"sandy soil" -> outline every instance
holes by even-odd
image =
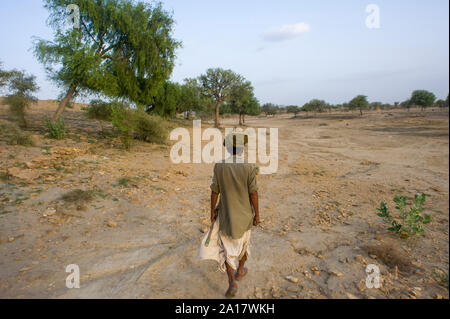
[[[448,111],[431,110],[425,113],[414,110],[371,112],[363,116],[347,113],[294,118],[284,115],[273,118],[257,117],[246,119],[249,127],[277,127],[279,131],[279,171],[274,175],[259,175],[261,216],[264,221],[252,234],[252,254],[248,262],[249,274],[239,285],[238,298],[448,298],[448,285],[440,277],[449,271],[449,131]],[[36,147],[9,146],[3,138],[7,132],[0,132],[0,222],[0,298],[223,298],[227,283],[226,275],[216,271],[215,262],[196,262],[196,256],[201,239],[208,227],[210,184],[213,169],[211,164],[172,164],[169,159],[170,145],[152,145],[138,142],[130,152],[119,150],[117,139],[100,137],[100,122],[86,120],[79,104],[63,115],[72,128],[69,137],[61,142],[44,136],[42,121],[56,106],[50,101],[41,101],[31,111],[29,118]],[[411,197],[419,191],[427,194],[425,209],[433,218],[423,237],[411,240],[400,239],[390,233],[375,211],[381,201],[387,201],[392,209],[392,199],[395,194]],[[68,264],[78,264],[81,271],[81,289],[67,289],[65,285]],[[60,197],[74,189],[93,190],[93,201],[69,203]],[[367,264],[377,264],[381,271],[381,287],[370,289],[365,286]],[[15,167],[23,168],[24,176],[8,177],[6,173]],[[223,124],[233,126],[238,119],[226,119]],[[4,111],[0,116],[4,122],[7,116]],[[128,178],[127,184],[118,182],[123,178]],[[181,121],[174,126],[189,124]]]

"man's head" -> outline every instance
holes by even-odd
[[[227,149],[228,152],[233,155],[240,155],[243,153],[245,145],[248,143],[248,136],[241,133],[231,133],[225,138],[224,143],[224,145]]]

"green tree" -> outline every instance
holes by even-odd
[[[303,105],[302,110],[308,112],[312,111],[315,113],[319,112],[320,113],[324,111],[327,107],[327,103],[325,101],[316,99],[314,99]]]
[[[27,108],[33,103],[37,103],[37,98],[33,94],[39,89],[35,81],[36,77],[32,75],[28,75],[21,71],[14,70],[9,72],[6,77],[7,79],[7,86],[9,93],[3,101],[3,104],[9,105],[10,111],[13,115],[17,117],[19,121],[21,126],[26,127],[27,123],[25,117],[25,113]]]
[[[211,68],[206,71],[207,72],[199,77],[199,81],[201,85],[201,90],[203,95],[210,98],[214,99],[215,103],[215,127],[220,127],[220,106],[226,101],[230,99],[233,88],[245,80],[239,75],[230,70],[225,70],[221,68]]]
[[[349,102],[349,108],[353,110],[355,109],[359,109],[361,117],[363,114],[362,110],[366,108],[367,108],[368,104],[369,104],[367,100],[367,96],[362,95],[358,95]]]
[[[8,81],[11,76],[11,72],[7,71],[2,68],[2,63],[0,60],[0,89],[5,86],[6,86]]]
[[[183,84],[181,87],[179,109],[179,111],[186,113],[186,118],[189,119],[190,113],[194,111],[196,112],[201,111],[205,109],[205,104],[203,101],[201,94],[201,90],[198,83],[198,79],[187,78],[189,79],[185,79]]]
[[[436,96],[431,92],[424,90],[415,90],[412,94],[412,95],[410,99],[410,104],[420,106],[422,111],[427,107],[429,107],[433,105],[436,98]]]
[[[178,108],[180,102],[181,96],[181,86],[177,83],[167,81],[159,88],[156,94],[153,98],[151,105],[146,109],[147,113],[156,114],[165,117],[170,117],[174,116]]]
[[[406,100],[400,103],[400,107],[405,108],[407,108],[408,112],[409,112],[411,105],[409,98],[408,100]]]
[[[261,111],[265,113],[266,113],[266,117],[268,115],[272,115],[272,116],[277,114],[279,109],[280,108],[276,105],[272,103],[266,103],[262,106]]]
[[[295,118],[300,111],[300,108],[298,106],[294,105],[289,105],[291,106],[287,106],[286,109],[287,113],[291,113],[295,115],[294,116]]]
[[[44,7],[50,11],[49,25],[55,30],[53,42],[37,38],[34,45],[34,51],[37,58],[44,65],[52,80],[63,89],[65,93],[53,117],[55,121],[63,111],[67,103],[78,93],[100,93],[109,97],[124,99],[140,104],[149,105],[160,87],[169,77],[174,67],[175,51],[181,44],[172,38],[173,20],[170,14],[163,10],[161,4],[150,4],[128,0],[44,0]],[[76,4],[80,10],[80,28],[68,28],[66,22],[68,15],[65,10],[69,4]]]
[[[258,115],[260,112],[260,108],[258,100],[255,98],[252,85],[249,81],[244,81],[239,83],[232,88],[230,98],[230,108],[232,113],[239,114],[239,125],[245,124],[245,115]]]

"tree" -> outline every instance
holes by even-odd
[[[219,128],[220,124],[220,107],[222,103],[230,99],[233,88],[243,82],[244,80],[241,76],[237,74],[230,70],[225,70],[221,68],[211,68],[206,71],[206,73],[198,78],[201,85],[201,90],[203,95],[210,98],[214,99],[215,103],[215,127]]]
[[[157,114],[164,117],[170,117],[174,116],[179,106],[181,98],[181,86],[177,83],[167,81],[159,88],[156,94],[153,98],[151,104],[146,108],[147,113]]]
[[[181,44],[172,38],[173,20],[170,14],[163,10],[161,4],[154,5],[128,0],[44,0],[44,7],[50,11],[49,25],[56,31],[52,42],[41,39],[35,40],[34,49],[36,57],[45,67],[51,79],[59,86],[64,89],[65,93],[53,117],[53,121],[63,112],[66,105],[77,93],[100,93],[108,97],[123,99],[146,105],[150,104],[158,89],[169,77],[174,67],[175,51]],[[80,28],[68,28],[66,24],[67,16],[66,9],[70,3],[78,5],[80,14]]]
[[[407,100],[406,100],[400,103],[400,107],[405,108],[407,108],[408,112],[409,112],[411,105],[411,103],[409,99]]]
[[[37,103],[37,98],[31,94],[35,92],[39,89],[35,81],[35,75],[28,75],[21,71],[14,70],[7,73],[7,80],[6,84],[10,93],[4,98],[3,104],[9,105],[11,113],[19,119],[20,125],[26,127],[27,123],[25,117],[25,110],[29,107],[31,103]]]
[[[325,101],[316,99],[314,99],[309,102],[303,105],[302,110],[308,112],[313,111],[314,113],[319,112],[321,113],[322,112],[326,109],[327,105],[327,104]]]
[[[355,109],[359,109],[360,110],[360,114],[361,116],[363,115],[362,110],[366,108],[367,108],[368,104],[369,104],[367,100],[367,96],[362,95],[358,95],[349,102],[349,108],[353,110]]]
[[[436,96],[431,92],[424,90],[414,90],[410,99],[410,104],[420,106],[422,111],[427,107],[429,107],[433,105],[436,98]]]
[[[237,84],[232,88],[230,98],[230,108],[232,113],[239,114],[239,125],[245,124],[245,115],[256,115],[260,113],[260,108],[258,100],[255,98],[252,85],[249,81],[244,81]]]
[[[263,105],[261,109],[262,112],[266,113],[266,117],[268,115],[272,115],[272,116],[277,114],[279,109],[280,108],[276,105],[272,103],[267,103]]]
[[[9,71],[3,70],[2,66],[2,62],[0,60],[0,89],[5,86],[6,86],[8,81],[12,74]]]
[[[201,99],[200,90],[197,79],[185,79],[183,84],[180,88],[180,99],[177,111],[186,112],[186,118],[188,119],[191,112],[195,111],[199,111],[203,109],[203,104]]]
[[[287,113],[293,113],[294,115],[295,118],[300,111],[300,108],[298,106],[294,105],[289,105],[291,106],[287,106],[286,109]]]

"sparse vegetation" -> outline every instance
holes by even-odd
[[[431,216],[428,214],[422,213],[423,209],[422,207],[426,199],[426,194],[416,194],[413,201],[408,210],[407,203],[407,198],[404,196],[394,196],[395,208],[398,212],[398,215],[392,216],[385,202],[381,202],[380,207],[376,210],[380,212],[376,214],[383,218],[385,222],[391,225],[388,230],[399,235],[402,238],[407,238],[418,235],[424,235],[425,230],[423,226],[431,222]]]
[[[3,104],[8,105],[12,115],[18,119],[19,123],[22,127],[27,127],[27,122],[25,116],[26,111],[32,103],[36,103],[37,99],[34,95],[31,95],[39,89],[35,81],[35,76],[31,75],[26,75],[25,72],[14,70],[6,73],[4,72],[1,73],[8,74],[2,76],[8,88],[9,94],[4,98]]]
[[[93,200],[94,196],[92,191],[87,191],[79,189],[74,190],[70,191],[69,192],[61,196],[61,198],[64,202],[69,203],[78,203],[89,202]]]
[[[57,139],[59,140],[63,139],[67,136],[68,130],[66,127],[64,120],[61,118],[55,121],[51,121],[50,119],[46,118],[45,120],[44,118],[44,123],[49,133],[51,138]]]
[[[10,124],[7,122],[0,122],[0,133],[1,131],[3,137],[7,144],[11,145],[34,146],[35,144],[33,139],[31,135],[21,130],[18,126],[14,124]]]

